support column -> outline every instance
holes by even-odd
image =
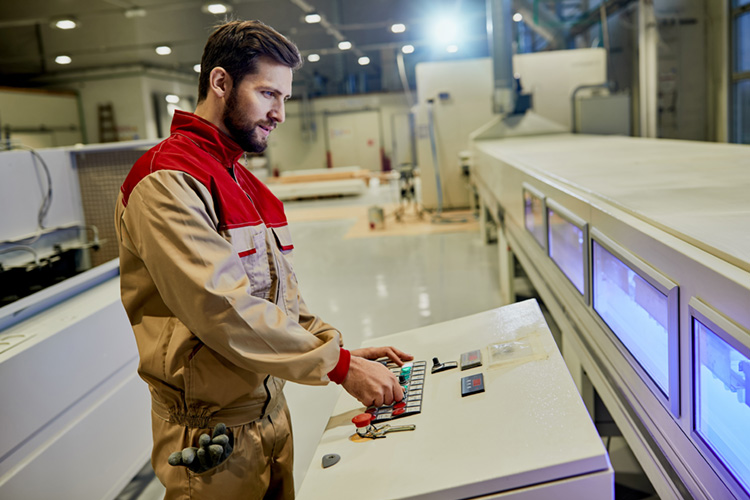
[[[500,296],[502,305],[513,303],[516,300],[514,288],[514,259],[513,254],[510,248],[508,240],[505,234],[505,228],[501,225],[498,226],[497,234],[499,261]]]

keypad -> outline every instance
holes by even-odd
[[[366,411],[374,415],[372,423],[377,423],[421,413],[423,388],[425,379],[426,361],[417,361],[405,363],[403,367],[399,367],[394,363],[384,360],[380,361],[405,383],[401,385],[404,389],[404,400],[387,406],[377,407],[370,407]]]

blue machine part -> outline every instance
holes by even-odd
[[[694,421],[695,431],[711,449],[728,470],[748,493],[750,491],[750,433],[748,429],[750,422],[750,403],[748,396],[750,385],[750,359],[733,347],[700,321],[693,318],[695,359],[694,376]]]
[[[669,376],[668,323],[669,309],[668,298],[637,273],[594,240],[593,249],[593,282],[592,299],[594,309],[665,395],[669,397]]]

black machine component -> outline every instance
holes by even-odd
[[[440,363],[437,357],[433,357],[433,365],[431,369],[431,373],[436,373],[447,370],[452,369],[457,367],[457,362],[453,361],[449,361],[442,363]]]
[[[25,265],[6,268],[0,264],[0,307],[7,305],[15,301],[63,281],[78,274],[80,270],[81,248],[73,248],[64,250],[60,247],[56,247],[53,255]]]

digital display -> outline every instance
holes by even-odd
[[[669,337],[668,332],[669,302],[667,296],[652,285],[627,265],[594,240],[593,245],[593,278],[592,301],[594,309],[665,395],[669,398]]]
[[[700,321],[693,318],[695,360],[694,373],[694,392],[695,430],[734,476],[746,491],[750,491],[750,360]]]
[[[542,248],[545,248],[546,231],[544,224],[544,215],[543,200],[539,197],[524,189],[524,220],[525,226]]]
[[[585,245],[583,229],[565,219],[552,209],[548,209],[549,254],[552,259],[582,295],[584,292],[584,255]]]

